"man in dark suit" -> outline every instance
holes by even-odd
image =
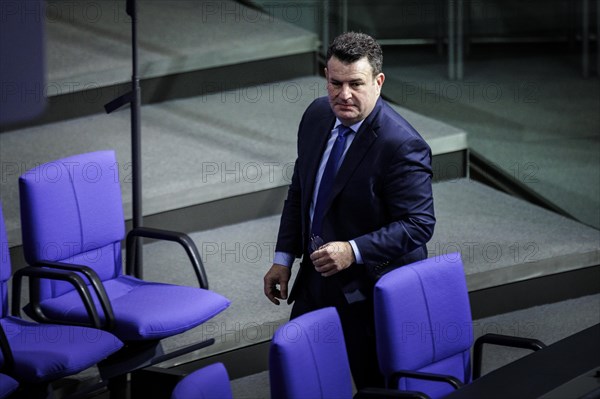
[[[329,47],[325,72],[328,96],[316,99],[303,114],[298,133],[298,156],[281,219],[274,262],[264,278],[264,294],[276,305],[282,298],[294,303],[291,318],[322,307],[335,306],[341,319],[354,381],[358,388],[383,385],[383,378],[378,370],[375,347],[372,291],[375,280],[389,269],[427,258],[426,242],[432,237],[435,222],[431,182],[431,150],[414,128],[379,97],[385,77],[382,71],[382,51],[376,41],[366,34],[350,32],[337,37]],[[302,258],[301,266],[288,299],[287,293],[291,273],[290,268],[295,258]]]

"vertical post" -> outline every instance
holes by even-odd
[[[598,0],[596,2],[596,29],[597,27],[596,36],[596,54],[597,58],[596,63],[596,75],[600,77],[600,1]]]
[[[440,57],[443,57],[444,51],[444,33],[445,29],[444,24],[444,4],[442,0],[436,0],[434,3],[435,15],[436,37],[437,50]]]
[[[130,104],[131,120],[131,148],[132,170],[132,223],[134,229],[142,226],[143,222],[142,201],[142,179],[141,134],[140,114],[141,106],[141,95],[140,80],[138,74],[137,22],[137,11],[136,0],[126,0],[126,12],[131,17],[132,43],[132,74],[131,91],[118,97],[105,105],[105,109],[108,114],[126,104]],[[143,238],[135,238],[135,259],[133,267],[133,274],[142,279],[143,249]]]
[[[141,141],[141,126],[140,122],[141,100],[141,93],[140,80],[138,74],[137,22],[137,9],[136,0],[127,0],[127,11],[131,18],[132,28],[132,90],[131,113],[131,146],[132,168],[132,220],[133,228],[141,227],[143,224],[142,199],[142,180]],[[142,278],[143,250],[142,242],[138,242],[135,246],[136,253],[134,270],[137,277]],[[140,237],[135,239],[142,240]]]
[[[455,0],[447,0],[448,26],[448,76],[450,80],[454,80],[456,76],[455,69],[455,49],[456,45],[455,26]]]
[[[457,10],[456,17],[456,47],[456,80],[463,80],[463,71],[464,51],[463,47],[464,41],[463,29],[464,19],[464,0],[456,0],[456,6]]]
[[[348,7],[347,0],[342,0],[341,5],[341,32],[339,33],[343,33],[348,31]]]
[[[589,74],[589,0],[582,0],[582,73],[584,78],[588,78]]]
[[[330,1],[328,0],[322,1],[323,19],[322,46],[323,58],[327,57],[326,56],[327,49],[329,45],[330,23],[329,25],[330,11]]]

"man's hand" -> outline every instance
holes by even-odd
[[[310,257],[317,272],[321,273],[324,278],[335,274],[349,267],[355,260],[354,252],[349,242],[341,242],[330,242],[322,246],[311,254]]]
[[[287,299],[288,291],[288,285],[291,275],[291,268],[277,264],[273,264],[271,268],[264,277],[264,292],[268,299],[276,305],[280,304],[278,299],[285,300]],[[279,290],[277,287],[279,284]]]

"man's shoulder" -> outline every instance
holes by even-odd
[[[380,134],[388,135],[392,138],[399,139],[403,138],[405,139],[411,137],[422,139],[421,135],[417,131],[401,114],[388,103],[383,100],[380,100],[380,108],[377,114],[375,124]]]
[[[380,98],[380,111],[378,114],[380,121],[385,121],[386,123],[397,124],[406,124],[408,123],[404,117],[400,114],[399,110],[395,109],[391,104]]]

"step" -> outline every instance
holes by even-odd
[[[457,259],[455,252],[461,252],[468,288],[473,299],[475,293],[498,287],[510,290],[511,285],[557,276],[567,282],[566,275],[580,271],[592,270],[592,291],[597,292],[598,265],[600,265],[600,232],[577,222],[555,214],[467,179],[462,179],[451,182],[434,183],[434,191],[437,223],[434,235],[428,246],[430,256],[437,255]],[[262,278],[271,265],[279,221],[278,215],[256,220],[190,234],[202,252],[212,289],[230,298],[232,303],[229,309],[195,330],[166,341],[166,348],[172,348],[204,338],[214,337],[217,342],[211,347],[189,356],[189,360],[267,341],[276,328],[287,320],[291,307],[285,304],[274,306],[263,295]],[[191,270],[170,270],[165,274],[157,265],[164,263],[171,264],[185,260],[185,254],[168,250],[165,243],[152,243],[145,248],[148,253],[145,278],[163,281],[167,276],[170,282],[186,284],[193,280]],[[531,297],[542,303],[548,300],[543,293],[521,287]],[[571,296],[585,295],[589,287],[578,288],[571,285]],[[474,317],[481,318],[486,312],[476,311],[483,304],[473,300]],[[505,302],[515,302],[511,295],[502,297]]]
[[[296,155],[296,137],[298,124],[305,109],[316,98],[326,94],[325,79],[317,76],[305,76],[299,78],[144,106],[141,112],[142,133],[143,201],[143,215],[152,215],[266,190],[283,188],[289,184]],[[7,232],[12,247],[21,243],[18,207],[18,176],[36,165],[74,154],[113,148],[117,153],[126,219],[131,215],[131,177],[130,114],[126,109],[109,115],[101,114],[11,131],[0,134],[0,155],[2,169],[0,183]],[[465,132],[443,123],[402,108],[394,106],[423,136],[431,146],[434,157],[434,171],[436,175],[464,176],[467,145]],[[437,164],[436,158],[451,157],[458,153],[458,160]],[[247,213],[254,214],[254,210],[247,208]]]
[[[271,58],[316,51],[318,44],[316,35],[281,19],[277,19],[239,2],[230,0],[217,1],[154,0],[150,1],[138,1],[138,33],[139,73],[141,78],[145,79]],[[126,12],[126,2],[81,0],[59,0],[47,4],[47,41],[48,95],[55,95],[84,90],[88,88],[109,86],[130,81],[132,68],[131,53],[131,19]]]
[[[455,180],[434,185],[435,208],[438,219],[433,237],[428,246],[430,256],[439,255],[452,257],[454,252],[461,252],[465,265],[469,291],[481,290],[551,274],[566,272],[577,269],[600,265],[600,231],[510,196],[469,179]]]

